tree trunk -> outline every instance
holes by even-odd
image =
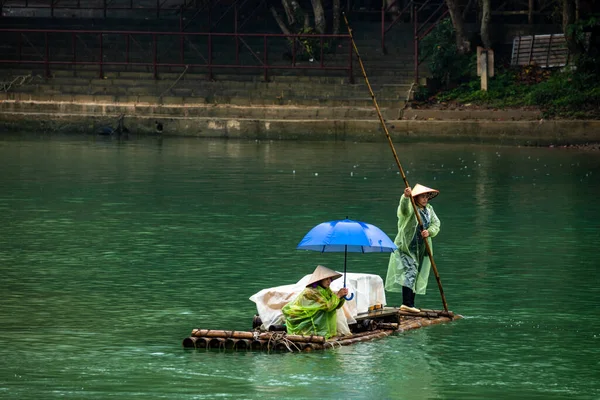
[[[467,4],[463,10],[462,13],[462,17],[464,21],[467,17],[468,13],[472,6],[473,6],[474,0],[469,0]]]
[[[572,58],[577,56],[581,54],[582,50],[577,42],[574,30],[569,26],[576,22],[575,17],[575,0],[562,0],[563,4],[563,11],[562,26],[565,37],[569,51],[569,59],[572,60]]]
[[[341,3],[340,0],[333,0],[333,14],[332,29],[332,33],[335,35],[339,34],[340,28]]]
[[[534,4],[534,0],[528,0],[528,24],[533,24],[533,20]]]
[[[322,34],[326,33],[326,20],[323,6],[321,0],[311,0],[312,5],[314,13],[315,25],[315,29],[317,33]]]
[[[394,0],[384,0],[385,5],[386,9],[388,12],[388,14],[392,16],[392,18],[396,16],[399,12],[398,2]]]
[[[445,0],[448,8],[455,31],[457,50],[459,54],[467,54],[470,50],[470,43],[467,38],[466,31],[464,26],[464,22],[460,8],[458,4],[458,0]]]
[[[491,13],[491,0],[482,0],[482,14],[480,32],[481,37],[483,44],[486,49],[492,49],[492,43],[489,29]]]
[[[299,21],[301,20],[305,21],[308,17],[301,7],[297,0],[281,0],[283,6],[285,10],[288,20],[288,25],[293,26],[301,22]]]
[[[270,7],[270,10],[275,20],[283,33],[287,35],[290,35],[291,33],[288,27],[277,11],[274,7]]]
[[[293,11],[292,6],[289,1],[283,0],[282,0],[282,4],[284,8],[287,18],[288,24],[292,25],[296,22],[295,20],[295,16]],[[271,12],[273,12],[273,8],[271,6]]]

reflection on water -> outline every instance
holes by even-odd
[[[599,206],[593,200],[599,196],[599,154],[570,150],[458,145],[404,144],[396,147],[409,181],[438,188],[442,194],[432,202],[443,226],[435,242],[435,256],[450,308],[466,316],[458,322],[330,351],[305,354],[228,353],[184,351],[180,342],[194,327],[249,330],[255,310],[248,298],[262,288],[295,282],[320,263],[340,270],[344,255],[294,251],[296,244],[316,223],[348,217],[376,224],[393,238],[396,232],[396,208],[403,184],[387,144],[254,142],[148,138],[119,142],[83,137],[35,137],[26,135],[1,139],[0,254],[2,306],[0,310],[0,398],[213,398],[383,398],[390,399],[471,398],[598,398],[600,315],[597,307]],[[387,256],[380,254],[348,254],[348,270],[386,275]],[[439,292],[432,277],[427,295],[417,297],[418,306],[440,308]],[[399,305],[399,295],[389,293],[388,303]]]

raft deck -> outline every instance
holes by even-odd
[[[412,313],[403,311],[395,307],[386,307],[360,314],[355,318],[358,323],[350,325],[353,335],[334,337],[326,340],[323,336],[288,335],[285,331],[272,331],[266,332],[258,330],[248,331],[235,331],[200,329],[193,329],[190,336],[184,339],[182,344],[184,348],[211,349],[238,351],[280,351],[297,352],[329,349],[340,346],[344,346],[385,337],[395,333],[400,333],[431,325],[449,322],[463,317],[459,315],[446,311],[422,309],[420,313]]]

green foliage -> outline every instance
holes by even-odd
[[[316,31],[311,27],[302,27],[297,34],[302,35],[298,39],[300,46],[297,47],[297,59],[305,61],[309,60],[316,61],[320,59],[321,52],[324,54],[332,53],[335,46],[335,39],[331,40],[324,40],[321,50],[321,41],[319,37],[314,38],[306,35],[318,35]]]
[[[580,51],[575,54],[574,60],[574,64],[579,72],[578,75],[591,74],[597,73],[598,66],[600,62],[600,56],[598,53],[599,48],[590,45],[589,41],[592,28],[600,25],[600,19],[595,17],[591,17],[584,20],[580,20],[574,24],[569,25],[567,28],[567,35],[573,37],[577,47]]]
[[[451,90],[438,93],[433,97],[439,102],[455,102],[461,104],[472,104],[492,108],[519,107],[539,107],[546,117],[589,118],[600,118],[600,80],[596,73],[587,71],[567,70],[563,71],[557,70],[551,71],[531,66],[519,68],[511,68],[499,71],[495,77],[490,79],[487,92],[480,90],[480,80],[476,79],[466,82]]]
[[[430,34],[424,38],[420,46],[424,56],[428,58],[430,71],[432,76],[440,86],[452,86],[453,84],[462,82],[471,78],[475,70],[476,60],[474,54],[466,55],[462,55],[458,53],[455,39],[455,32],[451,20],[447,18],[434,28]]]
[[[414,100],[421,102],[424,102],[429,100],[429,98],[435,94],[428,86],[417,86],[417,87],[414,93]]]
[[[495,76],[488,81],[488,91],[480,91],[480,78],[475,76],[476,66],[476,54],[462,56],[458,54],[455,42],[455,34],[451,21],[447,19],[438,25],[422,42],[421,48],[424,56],[429,57],[429,68],[434,81],[425,89],[418,89],[415,95],[415,100],[420,101],[447,103],[468,104],[491,108],[516,107],[539,107],[547,117],[588,118],[600,118],[600,48],[588,45],[589,33],[592,27],[597,27],[600,22],[595,16],[568,26],[567,34],[573,37],[579,49],[584,50],[577,53],[570,67],[563,70],[553,69],[545,69],[532,65],[522,67],[498,69]]]

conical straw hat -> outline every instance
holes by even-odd
[[[419,195],[427,193],[429,199],[433,199],[435,197],[439,194],[439,191],[419,184],[417,183],[412,190],[411,193],[413,197],[417,197]]]
[[[340,278],[343,275],[339,273],[321,265],[318,265],[313,273],[310,278],[306,286],[308,286],[312,284],[320,281],[327,278],[331,278],[333,280]]]

